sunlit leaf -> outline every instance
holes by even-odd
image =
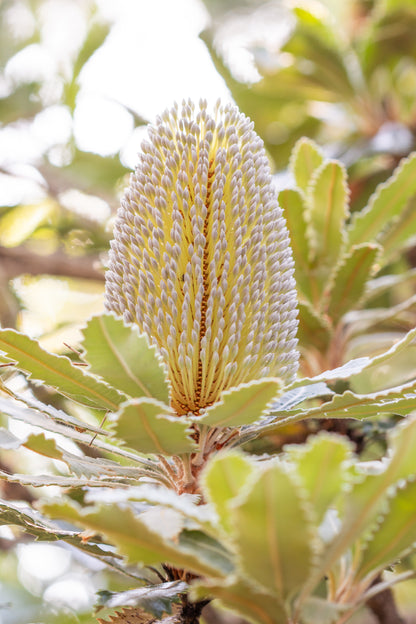
[[[121,487],[127,478],[123,477],[124,481],[121,479],[115,480],[107,477],[92,479],[69,477],[57,475],[47,474],[28,475],[15,473],[11,475],[7,473],[0,471],[0,479],[10,482],[17,483],[26,486],[36,487],[55,486],[66,488],[99,487]]]
[[[277,595],[282,599],[287,599],[308,577],[312,568],[314,555],[312,543],[314,538],[314,533],[310,518],[310,512],[298,483],[291,473],[275,462],[262,471],[238,504],[234,503],[232,513],[234,527],[235,545],[239,562],[245,574],[253,578],[270,592]]]
[[[369,574],[381,570],[396,560],[416,544],[416,482],[413,481],[398,489],[389,499],[388,511],[380,516],[377,526],[363,547],[359,568],[356,574],[357,579],[365,578]]]
[[[416,328],[406,333],[401,339],[395,341],[393,345],[385,352],[371,358],[367,365],[360,371],[353,375],[355,384],[366,380],[369,372],[376,371],[381,366],[391,366],[397,363],[398,356],[411,356],[411,349],[414,349],[416,345]],[[409,366],[409,372],[411,372],[411,368]]]
[[[321,382],[313,384],[298,387],[285,393],[283,396],[270,406],[270,413],[277,414],[284,412],[307,400],[318,397],[329,396],[333,395],[334,393],[325,383]],[[267,418],[262,420],[263,423],[267,421]]]
[[[277,420],[273,423],[258,427],[258,431],[269,434],[278,429],[283,423],[300,421],[306,418],[344,418],[365,419],[382,413],[406,415],[416,409],[416,381],[387,390],[375,393],[359,395],[348,390],[341,395],[335,395],[332,400],[319,406],[308,409],[290,410],[283,414],[281,421]]]
[[[109,434],[96,427],[91,426],[80,421],[71,416],[67,416],[67,423],[65,423],[65,414],[51,406],[44,406],[44,410],[40,411],[30,406],[29,408],[17,402],[6,399],[0,398],[0,413],[4,414],[12,418],[17,420],[53,433],[58,433],[70,439],[88,446],[93,443],[93,447],[116,456],[122,457],[136,464],[151,467],[154,471],[156,464],[148,459],[120,447],[110,442],[102,441],[95,433],[108,435]]]
[[[265,411],[272,400],[278,396],[281,392],[283,385],[280,379],[266,378],[242,384],[235,388],[225,391],[221,395],[221,400],[208,408],[203,416],[197,420],[198,423],[215,427],[235,427],[252,423],[259,419]]]
[[[333,275],[331,287],[328,295],[327,312],[335,324],[339,321],[344,314],[358,304],[365,291],[366,285],[368,281],[375,269],[375,262],[379,254],[381,248],[375,244],[370,243],[359,245],[352,247],[351,251],[343,257]]]
[[[20,439],[8,430],[2,427],[0,429],[0,448],[4,450],[16,449],[20,447],[22,443]]]
[[[351,360],[345,364],[332,370],[325,371],[317,376],[310,378],[306,377],[293,382],[289,389],[305,386],[309,384],[322,382],[326,383],[338,379],[346,379],[353,377],[360,380],[360,374],[384,364],[388,364],[392,360],[399,354],[406,351],[413,344],[416,339],[416,328],[409,331],[404,337],[397,341],[385,352],[372,358],[368,357],[356,358]]]
[[[332,25],[331,15],[323,9],[321,4],[319,12],[307,6],[297,6],[293,10],[297,20],[296,26],[291,36],[282,48],[293,55],[300,71],[305,78],[313,78],[316,83],[327,89],[334,99],[348,100],[354,93],[354,89],[350,79],[351,73],[347,69],[344,57],[345,52],[342,46],[342,38],[337,37],[337,33]],[[308,59],[312,65],[305,71],[301,62],[304,58]]]
[[[384,294],[401,285],[409,284],[410,285],[414,282],[416,282],[416,267],[395,275],[383,275],[370,280],[367,284],[367,291],[363,299],[367,301]]]
[[[42,349],[37,341],[10,329],[1,329],[0,334],[0,349],[9,361],[15,361],[17,367],[28,375],[34,381],[44,383],[56,389],[59,393],[80,403],[102,409],[115,411],[124,398],[120,393],[91,375],[73,365],[67,357],[49,353]]]
[[[63,452],[58,448],[56,440],[51,438],[46,438],[44,433],[38,434],[31,434],[24,443],[25,447],[39,454],[43,455],[52,459],[62,459]]]
[[[321,562],[314,575],[316,581],[336,563],[341,555],[355,543],[358,539],[362,540],[372,532],[378,524],[376,519],[388,508],[387,501],[391,486],[396,484],[402,479],[414,478],[416,474],[416,456],[414,451],[416,440],[416,420],[412,419],[404,425],[397,427],[389,437],[391,451],[389,459],[383,463],[379,462],[379,470],[375,473],[371,472],[366,474],[364,465],[360,477],[347,494],[343,506],[342,521],[339,531],[323,556]]]
[[[37,541],[56,541],[60,540],[71,545],[110,566],[118,570],[122,569],[119,559],[119,555],[109,552],[108,548],[104,548],[93,540],[82,540],[83,536],[80,532],[71,530],[66,530],[47,519],[27,505],[23,506],[19,503],[0,500],[0,524],[16,526],[22,529],[27,533],[35,537]],[[129,573],[132,577],[137,577],[131,570]]]
[[[305,219],[305,208],[304,201],[300,194],[297,190],[288,189],[279,192],[279,203],[283,210],[289,232],[295,264],[295,273],[297,286],[308,300],[312,298],[311,289],[312,289],[311,282],[313,278],[310,274],[309,258],[310,254],[310,242],[308,238],[307,225]]]
[[[326,433],[321,433],[309,439],[305,445],[294,445],[287,448],[290,459],[295,465],[302,482],[308,494],[308,499],[312,505],[317,521],[321,521],[330,504],[341,494],[347,478],[348,462],[351,458],[351,445],[344,437]]]
[[[318,263],[323,263],[327,266],[332,268],[338,259],[345,240],[344,223],[349,213],[348,204],[348,194],[346,182],[346,170],[338,161],[327,161],[318,168],[313,174],[308,191],[309,198],[308,215],[314,254]]]
[[[65,519],[95,531],[106,536],[131,563],[139,563],[143,565],[154,565],[164,561],[180,568],[185,568],[200,574],[206,574],[220,577],[230,572],[232,567],[224,548],[211,539],[198,532],[184,531],[174,540],[163,537],[163,532],[160,526],[155,530],[150,529],[147,523],[143,520],[129,508],[113,504],[102,505],[95,507],[91,510],[80,508],[68,503],[45,503],[42,508],[50,517]],[[165,531],[171,533],[168,523]]]
[[[416,152],[402,160],[392,176],[385,182],[379,185],[371,197],[367,207],[363,210],[355,214],[348,231],[348,242],[349,246],[372,241],[377,239],[389,223],[403,211],[407,203],[416,193]]]
[[[342,605],[333,603],[315,596],[309,596],[302,604],[301,610],[302,620],[303,624],[336,624],[339,620],[342,611],[346,610],[349,608]]]
[[[304,192],[306,192],[313,173],[320,167],[324,159],[323,155],[318,145],[311,140],[303,136],[296,144],[293,150],[290,160],[290,168],[294,176],[297,186]]]
[[[224,606],[233,611],[254,624],[274,624],[287,621],[287,616],[283,604],[277,596],[258,589],[255,585],[246,580],[228,576],[227,579],[219,581],[214,579],[205,581],[198,581],[192,586],[191,595],[196,599],[200,599],[212,596],[220,600]]]
[[[91,152],[85,152],[75,148],[73,158],[70,164],[60,167],[56,167],[50,166],[50,175],[54,175],[57,170],[60,175],[66,182],[68,186],[73,185],[78,188],[85,186],[89,189],[96,189],[100,192],[108,191],[112,193],[119,179],[131,172],[126,167],[122,165],[118,156],[109,156],[105,157]]]
[[[397,258],[397,256],[414,244],[416,237],[416,204],[413,199],[402,213],[396,222],[392,223],[383,233],[379,239],[383,249],[383,253],[381,259],[381,264],[384,266]]]
[[[0,220],[0,245],[11,247],[19,245],[27,239],[38,227],[44,223],[56,212],[59,207],[56,201],[49,198],[47,198],[36,204],[30,205],[20,205],[7,212]]]
[[[367,332],[373,331],[377,328],[382,329],[385,324],[393,321],[393,325],[398,322],[403,322],[405,327],[409,326],[406,320],[412,308],[416,307],[416,294],[412,296],[396,305],[390,307],[370,308],[350,311],[346,316],[346,322],[351,328],[350,336],[356,336],[361,335]]]
[[[154,346],[150,347],[146,335],[140,335],[136,327],[125,324],[121,318],[117,318],[111,314],[104,314],[90,319],[83,331],[83,338],[82,345],[85,351],[85,358],[91,366],[92,372],[100,376],[114,387],[134,398],[144,396],[155,398],[161,401],[168,402],[169,398],[169,390],[163,366]]]
[[[201,504],[201,500],[199,495],[183,494],[177,494],[174,490],[161,486],[156,487],[146,483],[118,490],[103,488],[100,490],[95,489],[87,493],[85,499],[89,503],[125,503],[129,501],[142,501],[154,506],[155,510],[158,506],[165,508],[174,510],[193,522],[199,528],[204,530],[211,534],[213,533],[213,526],[215,523],[215,515],[211,507],[206,504]]]
[[[141,453],[148,454],[179,454],[191,452],[196,446],[189,436],[191,433],[188,422],[173,415],[168,406],[153,399],[135,399],[122,405],[113,426],[114,435],[130,448],[134,449]]]
[[[304,300],[298,302],[299,318],[299,324],[298,337],[301,345],[308,347],[311,346],[323,351],[325,351],[329,344],[331,338],[332,328],[327,318],[317,312],[314,305]]]
[[[297,380],[291,384],[290,389],[300,387],[314,383],[327,383],[339,379],[347,379],[353,375],[358,374],[370,365],[373,360],[369,357],[364,357],[360,358],[356,358],[334,369],[328,370],[320,374],[313,377],[306,377]]]
[[[42,102],[38,95],[40,85],[36,82],[23,82],[25,83],[16,85],[12,92],[0,98],[0,117],[2,121],[2,125],[6,125],[24,119],[31,119],[42,110]],[[2,31],[2,39],[5,34],[3,26]]]
[[[202,487],[209,502],[213,504],[223,528],[230,532],[234,527],[230,515],[230,502],[240,493],[254,471],[254,465],[240,453],[234,452],[218,455],[210,461],[203,473],[202,478]]]
[[[141,476],[139,471],[135,468],[131,466],[125,466],[121,464],[102,457],[91,457],[87,455],[77,454],[72,453],[59,446],[56,440],[51,438],[46,438],[44,433],[38,434],[30,434],[27,439],[21,442],[27,448],[46,457],[63,461],[68,467],[72,473],[78,477],[83,476],[87,478],[105,478],[136,479]]]

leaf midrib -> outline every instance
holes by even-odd
[[[38,359],[34,356],[21,348],[12,343],[8,343],[4,338],[3,333],[0,336],[0,342],[22,354],[42,367],[51,372],[57,374],[67,381],[69,381],[80,388],[86,391],[91,394],[99,398],[102,403],[106,403],[110,408],[113,411],[118,409],[118,404],[114,403],[95,390],[90,388],[79,381],[57,369],[50,366]],[[53,354],[49,354],[47,355],[59,358],[60,362],[70,366],[72,365],[69,359],[61,359],[61,356],[57,356]],[[77,374],[86,375],[77,369],[74,368],[74,373],[77,372]],[[34,374],[36,380],[36,374],[29,370],[27,372],[30,377]],[[91,380],[98,384],[101,382],[92,377]],[[71,394],[63,391],[58,388],[56,389],[64,394]],[[57,387],[53,384],[49,384],[45,382],[53,387]],[[9,358],[13,361],[13,355]],[[40,345],[37,345],[39,349],[41,349]],[[22,369],[26,371],[26,367]]]

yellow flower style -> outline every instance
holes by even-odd
[[[217,105],[211,116],[204,100],[196,108],[190,100],[163,113],[149,130],[149,141],[143,141],[139,164],[131,178],[116,219],[106,279],[106,308],[138,326],[158,349],[167,369],[171,388],[171,404],[177,414],[195,413],[219,400],[222,391],[254,379],[275,376],[287,383],[295,376],[298,364],[296,345],[297,316],[292,254],[287,230],[272,184],[270,169],[262,141],[253,130],[253,123],[231,105]]]

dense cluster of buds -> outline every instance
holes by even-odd
[[[253,123],[233,106],[217,104],[211,115],[204,100],[196,107],[189,101],[164,112],[149,129],[149,140],[143,142],[139,163],[131,178],[116,219],[106,279],[106,307],[141,329],[158,348],[167,369],[171,387],[171,403],[177,414],[195,413],[218,400],[222,391],[251,380],[269,376],[280,377],[284,383],[290,382],[296,373],[298,362],[296,346],[297,317],[292,255],[288,234],[273,186],[267,157],[261,140],[253,130]]]

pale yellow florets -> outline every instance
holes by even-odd
[[[252,122],[231,105],[217,106],[211,117],[203,101],[196,110],[192,102],[184,102],[181,109],[177,106],[165,112],[149,130],[149,141],[143,143],[139,163],[127,189],[117,216],[106,278],[106,307],[138,326],[158,348],[167,368],[171,386],[171,401],[176,413],[197,412],[218,399],[222,391],[241,383],[267,376],[278,376],[286,383],[291,381],[296,373],[298,361],[296,346],[296,299],[292,257],[287,229],[272,186],[269,165],[262,141],[254,132]]]

